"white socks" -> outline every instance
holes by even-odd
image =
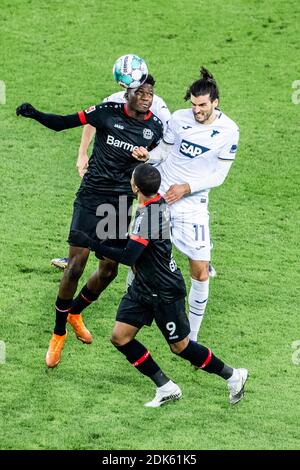
[[[209,289],[209,280],[205,281],[199,281],[191,279],[192,283],[189,295],[189,319],[191,331],[188,337],[193,341],[197,341],[197,338],[203,318],[208,299]]]

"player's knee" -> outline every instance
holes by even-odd
[[[209,278],[209,274],[207,273],[202,273],[202,274],[198,276],[196,280],[201,281],[199,282],[204,282],[208,280]]]
[[[207,262],[207,265],[203,266],[199,269],[197,269],[193,270],[192,274],[192,278],[198,281],[203,282],[207,281],[209,278],[209,265]]]
[[[79,259],[75,258],[74,259],[69,261],[68,265],[65,271],[65,276],[71,281],[75,281],[79,280],[84,270],[85,264],[85,262],[83,262]]]
[[[190,271],[192,279],[202,282],[207,281],[209,278],[209,261],[195,261],[189,260],[190,262]]]
[[[117,332],[113,332],[111,337],[110,340],[112,344],[116,347],[119,347],[124,345],[128,343],[131,339],[132,338],[127,338],[126,336],[118,334]]]
[[[118,272],[118,264],[114,262],[106,262],[102,264],[101,264],[99,268],[99,275],[100,279],[104,279],[106,280],[110,279],[111,280],[115,279],[116,276],[117,278]]]
[[[189,342],[188,336],[182,340],[178,342],[169,344],[170,348],[173,353],[178,355],[179,354],[186,348]]]

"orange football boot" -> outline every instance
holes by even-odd
[[[64,346],[65,341],[67,334],[61,336],[54,333],[53,334],[51,338],[46,356],[46,364],[48,368],[52,368],[56,367],[59,363],[61,358],[61,353]]]
[[[90,332],[86,327],[84,324],[83,319],[81,314],[68,314],[67,321],[70,324],[79,340],[86,344],[91,344],[93,340],[92,336]]]

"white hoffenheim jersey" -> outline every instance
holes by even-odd
[[[167,125],[168,122],[171,116],[171,114],[166,104],[162,98],[154,94],[152,106],[150,108],[151,112],[155,115],[162,121],[164,129],[166,129]],[[117,92],[104,99],[103,102],[107,102],[110,101],[118,103],[126,103],[125,93],[127,92],[123,91],[120,91],[122,92]]]
[[[216,110],[217,118],[209,125],[199,123],[195,120],[192,109],[184,109],[173,112],[164,135],[164,141],[169,144],[173,144],[167,159],[157,167],[161,173],[162,181],[160,191],[163,195],[172,184],[193,183],[205,182],[205,179],[215,171],[218,159],[227,160],[234,160],[239,138],[239,130],[236,124],[222,112]],[[201,203],[201,198],[208,198],[209,187],[204,191],[196,192],[186,196],[171,206],[173,212],[189,212],[195,210],[195,204]]]

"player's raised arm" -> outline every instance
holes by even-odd
[[[16,114],[28,118],[33,119],[37,121],[41,124],[55,131],[59,131],[80,126],[85,124],[85,123],[80,114],[82,112],[69,115],[60,115],[44,113],[39,111],[35,108],[29,103],[24,103],[16,109]]]

